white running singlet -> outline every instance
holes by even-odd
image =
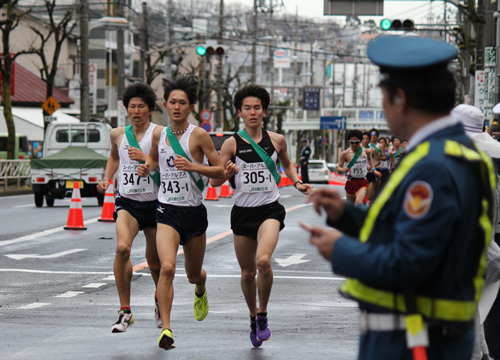
[[[150,177],[145,178],[137,176],[137,169],[140,164],[139,161],[129,159],[128,150],[130,146],[126,134],[124,133],[122,140],[118,149],[119,159],[119,174],[120,174],[118,191],[121,197],[127,198],[133,200],[143,202],[157,200],[157,195],[158,187]],[[139,144],[141,151],[145,154],[149,154],[151,147],[151,141],[153,130],[158,125],[151,123]]]
[[[187,207],[188,206],[198,206],[202,203],[203,195],[190,175],[187,171],[178,170],[174,164],[174,160],[177,158],[173,148],[166,143],[167,133],[166,126],[162,131],[160,138],[158,150],[159,154],[159,168],[161,176],[161,184],[158,193],[158,201],[165,204]],[[202,165],[209,166],[208,159],[204,156],[202,164],[196,161],[192,156],[189,149],[189,142],[192,131],[197,127],[189,123],[188,129],[184,132],[179,140],[181,146],[193,163]],[[208,178],[193,171],[194,176],[197,178],[201,176],[205,185],[208,183]]]
[[[367,167],[368,165],[367,157],[364,148],[363,148],[361,154],[351,168],[348,173],[348,175],[352,178],[365,178],[368,171]],[[349,152],[352,160],[355,156],[355,155],[351,148],[349,148]]]

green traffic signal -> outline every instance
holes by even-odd
[[[197,54],[201,56],[204,56],[205,55],[207,51],[205,47],[203,46],[198,46],[196,49]]]
[[[392,24],[391,20],[387,19],[383,19],[380,24],[382,30],[388,30],[390,29]]]

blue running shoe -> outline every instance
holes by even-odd
[[[251,319],[251,325],[250,323],[251,330],[250,335],[250,339],[254,347],[259,347],[261,346],[263,342],[257,338],[256,331],[257,333],[257,325],[256,321],[252,321]]]
[[[256,334],[257,338],[261,341],[265,341],[269,339],[272,335],[271,331],[268,326],[268,318],[264,316],[257,316],[257,321],[256,319],[257,325]]]

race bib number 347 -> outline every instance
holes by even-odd
[[[140,164],[122,164],[122,176],[121,181],[125,194],[137,194],[150,193],[154,192],[154,185],[152,180],[149,176],[147,177],[141,177],[137,175],[137,170]]]
[[[243,193],[268,192],[272,191],[274,187],[275,182],[274,178],[264,162],[254,163],[243,164],[240,168],[240,186]]]

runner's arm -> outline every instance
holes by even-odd
[[[152,141],[150,151],[146,159],[145,164],[139,165],[137,173],[140,177],[145,177],[149,176],[150,172],[155,169],[159,166],[158,159],[158,146],[163,127],[157,126],[153,131],[152,137]]]
[[[306,184],[296,183],[299,181],[299,177],[297,174],[295,166],[291,162],[288,155],[287,149],[287,145],[286,140],[283,135],[278,134],[274,133],[270,133],[271,139],[273,141],[273,145],[276,144],[275,147],[278,151],[278,157],[285,173],[288,177],[295,185],[296,189],[306,195],[310,193],[313,189],[310,184]]]
[[[106,168],[103,180],[97,185],[97,190],[102,193],[105,193],[109,185],[109,181],[113,176],[116,172],[119,166],[119,157],[117,141],[120,135],[124,133],[123,128],[117,128],[112,130],[110,134],[111,142],[111,152],[107,162]]]
[[[225,167],[225,175],[224,179],[211,179],[210,184],[215,187],[220,186],[231,177],[235,175],[239,170],[232,162],[236,152],[236,142],[233,136],[224,142],[221,148],[220,156],[221,162]],[[234,167],[236,167],[236,173],[235,171]]]
[[[350,170],[346,167],[344,167],[344,165],[347,161],[346,156],[346,151],[343,151],[341,154],[337,168],[337,172],[347,172]]]

